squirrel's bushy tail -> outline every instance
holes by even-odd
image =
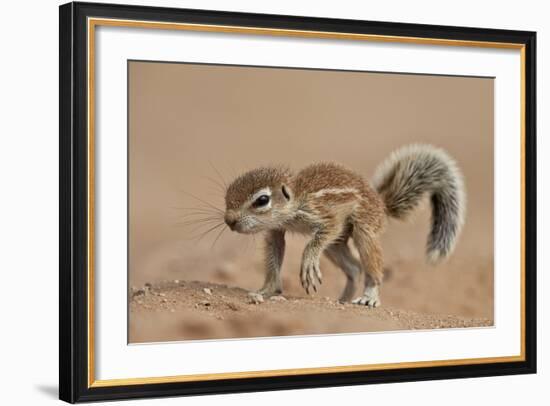
[[[447,153],[440,149],[429,145],[411,145],[396,150],[377,168],[373,181],[374,186],[385,202],[387,212],[389,216],[397,218],[404,218],[419,202],[424,194],[428,193],[430,197],[432,210],[431,227],[427,245],[427,254],[430,261],[435,262],[449,255],[453,250],[464,221],[466,206],[466,196],[461,173],[455,162]]]

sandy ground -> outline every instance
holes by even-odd
[[[131,315],[130,334],[132,343],[165,341],[178,336],[185,339],[267,337],[275,336],[364,332],[491,326],[493,321],[485,318],[476,318],[447,315],[424,314],[385,307],[373,309],[351,304],[343,304],[329,297],[313,297],[275,296],[265,300],[251,295],[244,289],[216,284],[200,282],[187,282],[176,280],[135,288],[131,292],[130,309]]]
[[[218,241],[212,248],[212,240],[196,243],[192,241],[177,241],[162,248],[151,260],[150,275],[142,274],[134,278],[129,291],[129,338],[131,343],[201,339],[296,335],[442,328],[488,326],[493,324],[493,261],[489,258],[455,256],[440,266],[434,267],[426,264],[421,255],[424,245],[423,232],[420,238],[408,237],[409,233],[418,233],[418,221],[427,228],[428,211],[425,207],[411,223],[391,223],[384,244],[389,250],[384,283],[382,287],[382,307],[373,309],[351,304],[342,304],[337,301],[345,282],[342,272],[323,257],[321,261],[323,284],[315,295],[307,296],[299,282],[299,265],[305,238],[290,235],[282,273],[284,289],[282,298],[267,299],[262,303],[253,303],[248,293],[261,287],[263,279],[261,238],[228,234],[221,245]],[[177,248],[182,246],[188,246],[183,257]],[[400,244],[401,239],[410,239],[409,243]],[[406,253],[411,249],[411,257]]]
[[[494,91],[492,79],[247,68],[133,62],[130,67],[129,242],[129,342],[138,342],[388,330],[492,325],[494,315],[493,249],[494,231],[493,114]],[[374,310],[336,303],[345,283],[343,273],[322,257],[323,284],[316,296],[308,297],[299,283],[300,261],[306,238],[289,234],[282,272],[285,299],[249,305],[246,291],[260,289],[264,278],[261,235],[243,236],[226,230],[217,240],[218,229],[199,239],[209,223],[181,224],[188,220],[209,216],[193,215],[193,210],[207,210],[211,205],[224,209],[223,192],[219,186],[245,170],[272,163],[288,165],[293,171],[318,160],[341,162],[369,179],[378,164],[393,150],[404,145],[417,142],[438,145],[450,153],[463,171],[468,201],[466,221],[455,251],[448,260],[434,267],[426,263],[425,252],[430,220],[430,207],[426,200],[406,222],[390,221],[381,239],[387,271],[381,293],[382,307]],[[148,294],[133,295],[151,284]],[[116,268],[98,272],[120,272]],[[212,296],[202,290],[209,287]]]

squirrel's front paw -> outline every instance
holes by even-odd
[[[309,295],[311,287],[317,293],[317,288],[316,283],[322,284],[322,277],[319,265],[319,261],[314,259],[304,259],[302,263],[300,276],[302,285]]]

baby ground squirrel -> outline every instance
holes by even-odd
[[[431,228],[427,244],[427,255],[430,262],[435,262],[451,254],[463,224],[465,213],[465,193],[461,174],[455,162],[443,150],[427,145],[410,145],[397,150],[377,169],[371,185],[359,175],[341,165],[333,163],[319,163],[308,166],[294,175],[285,167],[263,167],[245,173],[234,180],[227,189],[225,197],[226,208],[224,219],[231,230],[245,234],[265,232],[265,256],[266,276],[264,285],[258,293],[269,296],[283,293],[280,272],[285,250],[285,231],[296,232],[312,236],[303,252],[300,275],[301,283],[309,295],[311,289],[316,290],[322,279],[319,263],[322,254],[343,271],[347,279],[340,301],[350,301],[355,293],[357,280],[363,271],[365,281],[364,292],[352,302],[372,307],[380,306],[379,289],[383,274],[382,252],[379,239],[388,216],[402,219],[416,206],[425,194],[429,194],[432,208]],[[347,244],[351,237],[359,254],[359,260],[354,257]]]

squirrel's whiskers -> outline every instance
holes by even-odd
[[[186,191],[179,190],[201,204],[200,206],[194,207],[176,207],[176,209],[185,211],[182,222],[175,223],[176,225],[188,228],[193,227],[188,230],[192,235],[188,238],[197,244],[211,233],[218,232],[210,248],[214,248],[215,244],[220,238],[227,227],[224,221],[224,211],[220,208],[209,202]],[[214,179],[208,178],[213,182],[215,183]],[[221,188],[223,186],[218,183]],[[225,188],[222,189],[225,193]],[[197,232],[199,234],[193,234]]]

